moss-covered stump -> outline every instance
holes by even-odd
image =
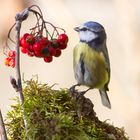
[[[19,104],[18,99],[16,99],[17,104],[12,106],[11,110],[7,115],[6,123],[9,139],[10,140],[26,140],[28,136],[31,140],[127,140],[129,139],[122,128],[118,128],[111,125],[106,122],[101,122],[96,115],[93,109],[93,105],[91,101],[83,96],[78,96],[77,92],[70,93],[68,89],[54,90],[46,84],[41,84],[36,80],[30,79],[32,80],[24,82],[24,95],[25,99],[24,108],[24,115],[28,123],[28,131],[25,132],[23,121],[23,112],[21,107]]]

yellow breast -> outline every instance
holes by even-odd
[[[87,45],[89,44],[83,43],[81,43],[77,44],[77,45],[74,50],[74,68],[76,72],[77,70],[76,71],[77,64],[80,62],[81,56],[83,60],[85,65],[89,71],[88,80],[89,78],[91,79],[90,82],[87,82],[84,76],[84,80],[83,78],[85,85],[95,88],[99,88],[103,87],[108,80],[108,73],[106,69],[106,68],[105,64],[106,66],[105,58],[102,52],[97,51],[92,48]]]

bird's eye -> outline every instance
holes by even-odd
[[[87,28],[82,28],[81,31],[87,31]]]

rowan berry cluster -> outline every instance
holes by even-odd
[[[46,63],[52,62],[53,58],[54,57],[58,57],[61,55],[63,48],[64,50],[67,46],[68,41],[68,37],[66,34],[64,29],[59,27],[54,26],[53,24],[44,20],[43,15],[39,7],[34,5],[34,6],[29,7],[27,10],[35,15],[37,21],[35,25],[31,28],[29,33],[24,33],[20,38],[18,43],[21,51],[23,54],[27,54],[28,56],[33,57],[43,58]],[[15,66],[15,58],[16,54],[15,51],[10,49],[10,51],[6,51],[7,58],[6,56],[5,62],[6,66],[16,67]],[[18,44],[10,37],[10,33],[15,25],[15,23],[10,30],[7,38],[15,44]],[[23,20],[26,20],[27,16],[23,16]],[[38,8],[38,10],[34,10],[33,7]],[[14,55],[8,55],[13,52]],[[9,46],[6,48],[10,48]]]
[[[55,57],[59,57],[61,54],[61,50],[65,49],[67,47],[68,37],[65,33],[58,35],[58,37],[53,39],[54,38],[49,39],[48,37],[44,37],[39,35],[36,36],[32,34],[25,33],[20,39],[20,48],[22,53],[26,54],[31,57],[33,56],[43,58],[45,62],[51,62],[53,60],[53,56]]]

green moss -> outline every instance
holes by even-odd
[[[46,84],[41,84],[36,80],[32,79],[29,81],[25,81],[24,84],[24,91],[23,89],[25,99],[24,106],[23,104],[24,110],[24,115],[28,123],[28,129],[25,133],[23,122],[23,112],[19,103],[18,99],[16,99],[16,105],[11,106],[12,108],[10,112],[8,112],[6,121],[9,138],[9,140],[26,140],[28,136],[32,140],[114,140],[112,139],[121,140],[127,140],[129,139],[126,135],[123,129],[118,128],[111,125],[105,122],[101,122],[96,115],[93,109],[93,105],[90,100],[82,96],[77,96],[77,93],[69,93],[69,90],[65,89],[58,90],[54,90]]]

